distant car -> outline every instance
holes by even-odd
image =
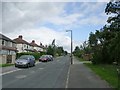
[[[23,55],[19,57],[15,62],[15,67],[26,67],[35,66],[35,60],[34,56],[30,55]]]
[[[53,56],[52,55],[48,55],[48,56],[50,59],[50,61],[53,61]]]
[[[50,61],[54,60],[53,59],[52,55],[42,55],[39,59],[39,61],[45,62]]]

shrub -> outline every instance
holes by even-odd
[[[20,53],[17,53],[17,58],[18,58],[23,55],[33,55],[34,56],[36,60],[38,60],[40,56],[46,54],[45,52],[24,52]]]

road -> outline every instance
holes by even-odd
[[[61,56],[63,57],[58,57],[56,60],[49,62],[38,63],[35,67],[32,67],[28,69],[22,68],[17,71],[7,74],[6,74],[2,76],[2,80],[3,88],[22,88],[20,87],[25,88],[65,88],[66,86],[67,76],[70,63],[69,60],[68,56],[65,57]]]
[[[53,61],[47,62],[43,62],[37,63],[35,67],[27,68],[16,68],[12,66],[8,68],[4,68],[2,78],[2,84],[3,88],[109,88],[111,87],[107,84],[105,80],[101,80],[101,78],[97,76],[94,72],[87,67],[81,62],[80,62],[74,58],[74,64],[72,65],[70,65],[70,60],[69,56],[62,56],[57,58]],[[9,70],[11,69],[12,71]]]

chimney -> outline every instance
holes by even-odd
[[[18,38],[22,39],[22,35],[18,35],[20,36]]]
[[[42,43],[40,41],[40,46],[42,46]]]
[[[35,43],[35,40],[32,40],[32,43]]]

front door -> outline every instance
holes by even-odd
[[[7,63],[12,63],[12,55],[7,55]]]

